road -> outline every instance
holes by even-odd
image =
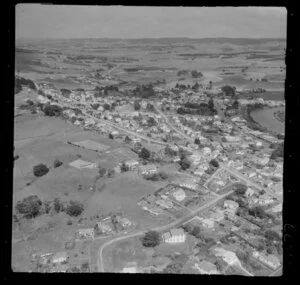
[[[156,104],[153,104],[156,111],[165,119],[166,123],[169,127],[170,128],[190,142],[193,143],[194,143],[194,139],[191,138],[184,133],[179,130],[171,124],[168,118],[160,109]]]
[[[207,210],[210,207],[219,201],[232,193],[234,191],[231,191],[223,195],[217,197],[213,200],[193,211],[184,217],[173,222],[167,225],[154,228],[150,229],[146,229],[132,234],[119,237],[118,237],[103,244],[99,249],[99,253],[97,262],[98,266],[98,270],[101,272],[104,272],[103,260],[103,256],[102,256],[104,248],[109,245],[115,242],[125,239],[139,236],[144,235],[146,231],[150,230],[157,231],[164,231],[170,229],[179,225],[190,219],[199,213],[199,212]]]
[[[156,144],[165,145],[165,146],[170,145],[170,143],[166,143],[161,141],[152,139],[146,136],[141,135],[134,132],[126,129],[117,125],[117,124],[110,122],[109,121],[100,119],[94,116],[89,114],[86,112],[82,110],[82,113],[86,116],[91,118],[98,122],[100,122],[110,126],[124,132],[136,137],[140,138],[140,139],[148,141],[149,143],[151,142]],[[68,107],[69,105],[70,104],[63,103],[61,102],[62,105]],[[57,95],[57,97],[60,97],[60,95]],[[75,102],[73,103],[79,103],[77,102],[73,101]],[[88,105],[90,104],[85,104]]]

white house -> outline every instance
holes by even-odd
[[[183,230],[184,229],[172,229],[171,231],[164,234],[163,237],[164,241],[167,243],[181,243],[185,242],[186,238],[186,236]]]

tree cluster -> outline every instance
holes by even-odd
[[[159,245],[161,241],[161,237],[159,233],[155,231],[148,231],[141,239],[141,241],[144,247],[155,247]]]
[[[25,198],[21,201],[18,201],[18,202],[15,207],[16,211],[24,216],[24,217],[29,218],[33,218],[37,216],[40,212],[42,206],[42,202],[38,197],[37,195],[32,195]]]
[[[62,108],[60,106],[56,105],[45,105],[43,109],[44,114],[47,116],[60,116],[62,113]]]
[[[44,164],[37,164],[39,165],[35,165],[33,168],[33,173],[36,177],[40,177],[48,173],[49,172],[49,168]]]
[[[226,86],[223,86],[221,90],[222,90],[222,92],[226,95],[224,96],[229,96],[234,97],[235,95],[236,88],[229,85],[224,85]]]
[[[159,181],[164,180],[168,178],[168,175],[164,172],[162,171],[157,173],[146,175],[143,177],[147,180],[156,181]]]

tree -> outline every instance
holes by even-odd
[[[154,247],[159,245],[161,240],[161,237],[159,233],[155,231],[148,231],[141,240],[144,247]]]
[[[204,75],[202,73],[197,71],[198,70],[193,70],[191,73],[192,77],[195,78],[201,77]]]
[[[199,226],[195,226],[192,231],[191,234],[196,237],[198,237],[200,233],[200,227]]]
[[[219,163],[216,159],[212,159],[210,162],[211,165],[215,167],[219,167]]]
[[[235,100],[232,105],[232,108],[237,109],[238,109],[240,105],[238,101],[239,100]]]
[[[126,162],[124,162],[122,163],[120,168],[122,173],[125,172],[129,171],[129,166],[124,163]]]
[[[211,97],[208,102],[208,107],[212,112],[214,109],[214,105],[213,100]]]
[[[235,190],[236,188],[235,193],[240,196],[246,195],[245,194],[248,188],[245,184],[239,183],[237,185],[236,183]]]
[[[267,215],[264,210],[261,206],[257,206],[255,207],[251,208],[253,209],[249,209],[249,215],[260,218],[261,219],[263,219],[267,217]]]
[[[42,206],[42,202],[37,195],[32,195],[25,198],[21,201],[18,201],[18,202],[15,207],[15,208],[18,213],[22,214],[27,218],[33,218],[37,216],[40,212]]]
[[[222,90],[222,91],[226,96],[230,96],[234,97],[235,95],[235,88],[228,85],[224,85],[226,86],[223,86],[221,90]]]
[[[134,110],[136,111],[140,110],[141,106],[139,102],[137,101],[135,101],[134,104]]]
[[[59,198],[56,197],[53,201],[53,206],[56,213],[60,213],[63,209],[63,205]]]
[[[149,150],[144,147],[143,147],[140,152],[139,155],[139,157],[146,160],[149,159],[151,154]]]
[[[108,169],[107,174],[108,177],[110,178],[114,176],[115,174],[115,170],[113,169]]]
[[[182,158],[184,159],[181,159],[179,163],[181,167],[182,170],[185,170],[189,168],[191,164],[189,160],[186,158]]]
[[[66,209],[66,213],[70,216],[75,216],[75,217],[80,215],[83,212],[84,208],[83,204],[77,201],[70,201],[70,202]]]
[[[194,143],[198,145],[202,144],[201,143],[199,138],[195,138]]]
[[[54,168],[56,168],[62,165],[63,164],[60,160],[56,159],[53,164]]]
[[[156,121],[153,117],[149,117],[147,121],[148,128],[149,127],[157,126],[157,122]]]
[[[99,172],[98,170],[99,177],[103,177],[106,173],[107,172],[106,168],[102,167],[99,167]]]
[[[125,143],[130,143],[132,140],[128,137],[130,136],[126,136],[124,140]]]
[[[176,156],[177,154],[177,152],[168,145],[167,145],[164,150],[165,155],[172,157],[172,156]]]
[[[110,105],[108,104],[104,104],[103,106],[104,110],[110,110]]]
[[[49,168],[44,164],[39,164],[33,167],[33,172],[36,177],[40,177],[48,173],[49,172]]]

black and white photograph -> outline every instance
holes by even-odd
[[[283,173],[285,130],[285,104],[287,9],[279,6],[207,7],[154,6],[18,4],[15,8],[13,175],[11,257],[12,272],[63,273],[127,273],[196,275],[283,276]]]

